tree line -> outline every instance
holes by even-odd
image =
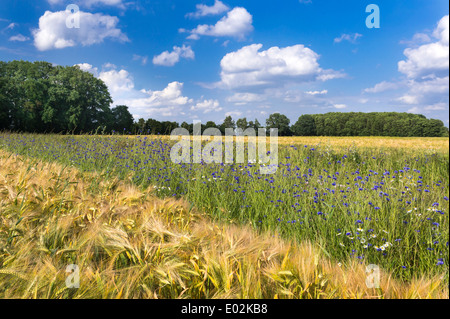
[[[119,105],[111,108],[112,100],[105,83],[90,73],[83,71],[77,66],[60,66],[45,62],[36,62],[18,61],[4,62],[0,61],[0,130],[42,133],[61,133],[136,134],[169,135],[174,128],[183,127],[193,134],[193,124],[185,122],[181,123],[141,118],[135,122],[126,105]],[[243,130],[250,128],[257,130],[264,127],[268,131],[272,128],[277,128],[280,136],[370,136],[435,137],[448,136],[448,130],[440,120],[428,119],[422,115],[405,113],[387,112],[360,113],[354,112],[343,113],[336,112],[324,114],[301,115],[293,125],[285,115],[278,113],[270,114],[263,126],[257,119],[248,121],[246,117],[235,121],[228,115],[220,125],[210,120],[202,125],[202,130],[213,127],[218,129],[224,134],[226,128],[239,128]]]
[[[134,121],[126,106],[117,106],[111,109],[112,100],[105,83],[88,72],[82,71],[78,66],[66,67],[43,62],[12,61],[7,63],[0,61],[0,130],[45,133],[66,133],[70,132],[74,133],[91,132],[101,129],[108,132],[126,127],[131,127]]]

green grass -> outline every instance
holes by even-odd
[[[303,138],[301,144],[295,139],[284,139],[279,149],[279,168],[274,175],[259,175],[257,165],[185,164],[172,164],[169,156],[171,141],[153,137],[34,135],[1,134],[0,147],[18,154],[47,161],[54,161],[89,172],[98,171],[102,179],[115,179],[127,180],[143,189],[152,188],[159,197],[183,198],[216,220],[250,226],[262,232],[269,231],[280,237],[299,241],[310,240],[320,245],[324,254],[336,262],[376,264],[396,277],[407,281],[422,275],[432,276],[444,274],[447,281],[449,256],[448,244],[449,230],[448,206],[449,186],[449,152],[443,148],[417,148],[421,140],[416,138],[411,146],[393,147],[392,142],[384,148],[383,143],[373,144],[369,137],[365,146],[359,138],[357,145],[342,138],[338,144],[307,144]],[[436,139],[438,143],[447,144],[449,139]]]
[[[0,150],[0,298],[55,299],[78,299],[183,298],[196,299],[233,298],[252,299],[293,298],[297,299],[324,298],[448,298],[448,287],[441,277],[419,277],[408,282],[392,279],[392,273],[380,270],[379,288],[366,287],[366,265],[354,261],[345,266],[332,262],[321,248],[305,240],[300,243],[273,237],[271,232],[257,233],[252,227],[211,221],[208,215],[197,210],[183,200],[159,199],[152,195],[150,190],[143,191],[125,181],[114,179],[102,179],[98,173],[82,172],[75,168],[36,159],[29,159]],[[68,265],[77,265],[78,278],[69,278]],[[67,285],[77,279],[79,283],[76,289]]]

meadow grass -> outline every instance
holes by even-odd
[[[408,283],[422,275],[428,278],[443,277],[448,284],[448,249],[449,221],[448,217],[449,169],[448,138],[427,139],[399,138],[280,138],[278,171],[272,175],[260,175],[256,164],[173,164],[169,154],[172,143],[167,137],[133,136],[73,136],[18,134],[1,134],[0,147],[15,153],[50,162],[56,161],[69,167],[75,167],[84,172],[97,172],[99,177],[94,184],[104,180],[127,180],[145,192],[150,191],[160,198],[181,199],[216,221],[248,227],[261,233],[269,232],[275,236],[273,240],[284,239],[300,243],[313,242],[327,258],[342,265],[375,264],[398,279]]]
[[[448,287],[441,276],[433,277],[418,276],[407,283],[394,279],[391,272],[381,271],[380,289],[367,288],[365,282],[367,275],[365,265],[353,260],[344,266],[331,261],[320,247],[308,241],[285,240],[268,232],[257,232],[252,227],[213,221],[209,215],[198,210],[184,200],[171,198],[163,199],[156,197],[152,188],[142,190],[125,180],[106,178],[99,173],[82,172],[74,167],[22,157],[0,150],[0,298],[34,298],[53,299],[74,298],[245,298],[258,299],[287,298],[448,298]],[[80,284],[78,289],[67,288],[66,266],[74,263],[80,268]]]

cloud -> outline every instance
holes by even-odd
[[[421,114],[422,110],[418,107],[414,107],[408,110],[407,109],[407,113]]]
[[[247,34],[253,31],[253,27],[252,25],[253,19],[251,14],[244,8],[240,7],[236,7],[227,13],[227,15],[220,20],[214,25],[199,25],[194,29],[190,31],[184,29],[180,29],[180,32],[188,32],[192,34],[188,38],[188,39],[198,40],[201,36],[228,37],[232,37],[240,39],[244,39]]]
[[[215,2],[213,6],[209,6],[202,4],[197,4],[196,7],[197,11],[193,13],[189,13],[185,16],[193,18],[198,18],[211,15],[218,15],[225,12],[229,10],[229,7],[227,6],[222,2],[218,0],[215,0]]]
[[[335,78],[344,76],[338,72],[331,70],[325,70],[321,69],[318,62],[319,55],[303,45],[296,45],[284,48],[272,47],[265,51],[260,51],[262,44],[253,44],[244,47],[234,52],[228,53],[221,61],[221,82],[216,86],[234,89],[248,87],[258,87],[281,86],[287,81],[291,80],[300,81],[311,81],[320,80],[324,81]]]
[[[209,100],[204,100],[198,103],[190,108],[193,111],[201,111],[205,114],[209,113],[213,111],[218,112],[222,110],[222,108],[221,108],[218,100],[215,100],[211,99]]]
[[[311,91],[305,92],[306,94],[315,96],[316,95],[324,95],[328,93],[328,91],[327,90],[324,90],[320,91]]]
[[[235,93],[235,94],[227,98],[227,101],[233,103],[237,105],[244,105],[248,103],[264,101],[262,100],[266,99],[261,95],[253,93]]]
[[[435,103],[437,104],[429,105],[428,105],[424,107],[415,106],[407,110],[408,113],[421,114],[426,114],[434,112],[445,111],[449,112],[448,111],[448,103]]]
[[[347,105],[343,104],[334,104],[333,107],[337,109],[343,109],[347,108]]]
[[[347,41],[353,43],[355,43],[358,38],[362,37],[362,34],[356,33],[352,34],[343,34],[339,37],[334,39],[334,43],[339,43],[343,41]]]
[[[424,33],[417,33],[413,36],[412,40],[402,40],[399,42],[400,44],[415,45],[423,43],[431,42],[432,40],[428,34]]]
[[[410,94],[406,94],[397,99],[397,101],[401,102],[405,104],[418,104],[419,101],[417,96],[409,95]]]
[[[116,27],[119,21],[117,17],[110,16],[97,13],[95,14],[80,11],[77,13],[72,13],[68,10],[55,12],[46,11],[44,15],[39,18],[39,29],[33,30],[34,42],[35,46],[38,50],[43,51],[54,49],[62,49],[68,47],[73,47],[79,45],[86,46],[101,43],[107,38],[113,39],[122,42],[130,41],[127,37],[121,30]],[[76,17],[78,15],[80,23],[80,28],[68,28],[65,22]]]
[[[167,87],[159,91],[145,90],[145,89],[138,91],[134,89],[127,92],[126,91],[120,94],[120,92],[116,92],[117,99],[115,105],[122,104],[129,106],[130,110],[135,117],[164,116],[173,116],[181,114],[181,113],[186,106],[193,103],[193,100],[187,97],[182,95],[183,83],[175,82],[168,83]]]
[[[154,57],[153,60],[153,64],[157,65],[166,66],[174,66],[175,64],[179,62],[180,58],[193,59],[195,58],[195,55],[191,47],[192,46],[186,46],[184,44],[181,48],[176,46],[173,47],[173,52],[165,51],[159,55]]]
[[[230,112],[226,112],[225,115],[227,118],[228,116],[235,117],[240,117],[243,113],[240,111],[228,111]]]
[[[148,61],[148,56],[142,56],[135,54],[133,54],[133,61],[140,61],[142,65],[146,65]]]
[[[449,91],[449,16],[445,15],[438,23],[432,34],[436,42],[427,43],[415,48],[409,48],[405,49],[404,53],[407,59],[403,60],[398,63],[398,70],[408,78],[406,86],[409,90],[396,100],[405,104],[428,105],[436,105],[442,103],[448,105],[449,101],[448,95]],[[429,108],[425,111],[440,111],[436,109]]]
[[[448,110],[448,104],[444,103],[437,103],[433,105],[429,105],[424,108],[425,111],[439,111]]]
[[[112,96],[116,96],[123,92],[131,92],[134,88],[134,82],[130,75],[128,71],[122,69],[118,71],[116,70],[102,71],[98,77],[105,82],[106,86],[107,85]]]
[[[134,81],[129,72],[123,69],[121,70],[115,70],[116,66],[110,63],[107,63],[103,65],[102,71],[88,63],[79,63],[81,64],[76,64],[81,70],[92,73],[96,77],[102,80],[108,87],[109,91],[113,98],[125,92],[132,92],[134,89]]]
[[[435,42],[422,45],[417,48],[408,48],[403,51],[407,59],[403,60],[398,63],[398,70],[409,78],[415,78],[430,75],[440,75],[448,73],[449,67],[449,16],[447,15],[441,19],[433,33],[433,37],[438,40]]]
[[[384,91],[397,89],[399,86],[399,84],[397,83],[382,81],[374,86],[373,88],[368,88],[364,89],[364,92],[367,93],[379,93]]]
[[[182,89],[184,84],[176,81],[167,84],[169,85],[161,91],[142,90],[141,92],[145,93],[148,97],[140,100],[145,106],[149,106],[153,107],[160,106],[174,106],[185,105],[189,103],[192,103],[192,99],[187,98],[189,97],[182,96]]]
[[[115,6],[124,8],[124,5],[122,0],[82,0],[81,2],[85,5],[89,7],[95,6],[98,5],[102,5]]]
[[[423,79],[413,80],[408,81],[407,85],[408,91],[404,95],[397,99],[397,100],[406,104],[431,104],[444,99],[448,102],[449,84],[449,76],[445,77],[435,77]]]
[[[317,80],[324,82],[329,80],[341,78],[344,78],[348,75],[344,73],[343,72],[329,69],[325,70],[324,69],[320,69],[320,73],[317,77]]]
[[[429,113],[434,112],[434,116],[448,117],[449,93],[449,16],[447,15],[440,19],[432,32],[425,33],[421,32],[414,35],[412,41],[400,41],[411,46],[404,50],[405,59],[398,62],[398,72],[403,76],[395,81],[383,81],[370,88],[363,90],[363,93],[369,93],[376,94],[390,90],[394,92],[389,94],[387,103],[391,103],[402,107],[409,106],[408,112],[413,113]]]
[[[13,30],[16,26],[17,28],[17,23],[13,23],[15,22],[11,23],[6,27],[2,30]]]
[[[24,42],[30,40],[30,38],[21,34],[17,34],[19,35],[11,36],[9,39],[9,41],[13,41]]]
[[[96,77],[98,77],[98,68],[94,67],[93,66],[93,65],[86,63],[82,63],[74,65],[77,66],[83,71],[89,72],[93,74]]]
[[[184,84],[176,81],[169,83],[163,90],[139,90],[135,88],[134,80],[130,73],[124,69],[118,70],[115,65],[109,63],[105,63],[100,70],[88,63],[81,63],[77,65],[80,69],[91,73],[98,78],[104,81],[107,86],[113,100],[113,105],[128,105],[130,112],[136,118],[154,116],[162,116],[167,117],[180,115],[186,107],[190,106],[194,103],[193,99],[183,96],[182,90]],[[197,103],[197,107],[206,107],[206,101]]]
[[[52,5],[55,5],[63,3],[63,0],[47,0],[48,3]]]
[[[114,6],[118,7],[123,8],[125,7],[123,1],[124,0],[75,0],[74,2],[80,5],[83,5],[90,8],[90,7],[102,5],[110,6]],[[67,1],[61,0],[47,0],[48,3],[52,5],[59,5],[64,3]]]

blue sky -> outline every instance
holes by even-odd
[[[448,2],[419,0],[404,1],[370,0],[325,1],[321,0],[223,0],[177,0],[163,1],[141,0],[19,0],[2,2],[0,13],[0,60],[5,61],[15,60],[46,61],[61,65],[76,65],[102,79],[108,85],[115,104],[127,104],[135,118],[151,118],[181,122],[214,120],[219,124],[228,114],[235,118],[258,119],[262,124],[271,113],[279,112],[288,116],[293,124],[301,114],[358,111],[362,112],[387,111],[419,113],[431,118],[441,119],[448,127],[449,109],[449,35]],[[366,6],[373,3],[380,7],[380,28],[367,28],[366,23]],[[71,3],[77,5],[80,11],[76,13],[66,10]]]

